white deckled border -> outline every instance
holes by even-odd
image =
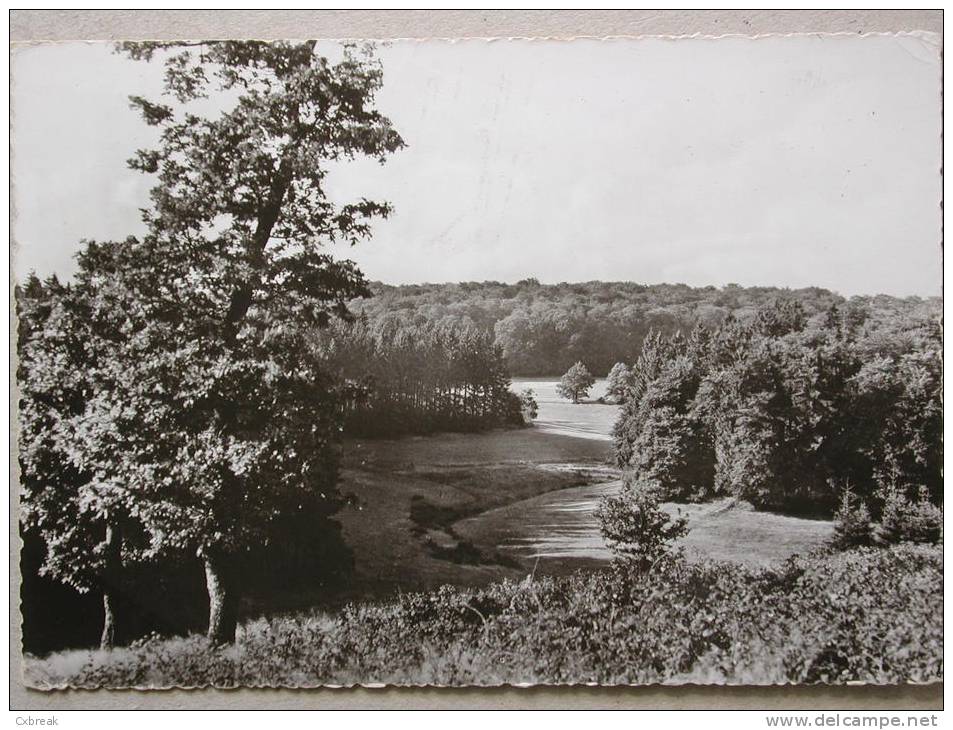
[[[938,50],[942,47],[942,10],[733,10],[711,11],[645,10],[555,11],[443,10],[405,11],[357,10],[317,11],[125,10],[13,10],[9,19],[11,47],[70,42],[115,42],[119,40],[248,39],[318,38],[324,40],[371,40],[386,43],[414,41],[542,41],[663,39],[667,40],[809,36],[853,37],[884,36],[915,39]],[[888,708],[910,710],[942,707],[942,686],[908,687],[755,686],[735,687],[684,685],[675,686],[607,687],[592,685],[502,685],[492,688],[444,688],[420,685],[402,687],[368,684],[348,688],[284,689],[166,689],[162,691],[77,691],[39,692],[23,686],[19,603],[16,461],[11,457],[10,522],[11,568],[10,709],[234,709],[379,709],[479,707],[490,709],[557,708],[588,709],[756,709],[770,706],[811,710]]]

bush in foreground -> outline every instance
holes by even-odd
[[[671,552],[677,540],[688,533],[687,519],[680,515],[673,517],[661,509],[661,502],[658,485],[634,477],[630,472],[625,476],[623,488],[617,496],[608,497],[602,501],[596,513],[602,535],[610,550],[618,557],[631,562],[636,567],[644,571]]]
[[[153,640],[134,647],[107,651],[66,653],[27,661],[28,682],[37,686],[258,686],[374,683],[494,685],[507,682],[698,683],[925,682],[942,678],[942,552],[935,546],[903,545],[887,549],[868,548],[792,559],[775,568],[757,570],[724,563],[691,564],[672,556],[663,557],[648,574],[621,562],[603,571],[496,583],[482,590],[443,588],[430,593],[404,595],[385,603],[352,605],[333,617],[312,615],[254,621],[243,626],[236,646],[219,650],[201,638]]]

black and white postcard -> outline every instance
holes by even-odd
[[[464,40],[206,40],[14,44],[12,51],[12,154],[18,494],[24,682],[34,688],[298,687],[376,685],[904,684],[943,679],[942,448],[941,46],[937,34],[864,34]]]

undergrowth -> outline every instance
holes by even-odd
[[[350,605],[336,615],[309,615],[255,620],[243,625],[236,645],[218,649],[202,638],[153,639],[110,651],[66,652],[27,661],[27,679],[33,686],[271,686],[372,683],[463,685],[494,685],[504,683],[700,683],[927,682],[942,678],[942,553],[939,547],[907,544],[884,549],[866,547],[793,558],[776,567],[757,569],[716,562],[689,564],[675,554],[661,558],[647,573],[624,560],[605,570],[497,583],[481,590],[444,587],[432,592],[401,595],[385,602]]]

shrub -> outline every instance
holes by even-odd
[[[839,549],[846,549],[852,547],[867,545],[871,543],[873,533],[870,513],[864,501],[858,498],[848,486],[843,492],[840,505],[835,514],[835,520],[834,535],[832,539],[833,546]]]
[[[906,544],[885,549],[863,548],[796,558],[762,570],[718,562],[690,563],[669,552],[647,573],[631,561],[618,561],[604,570],[496,583],[479,590],[446,586],[428,593],[405,594],[386,601],[352,605],[333,616],[305,615],[253,621],[241,628],[236,646],[220,649],[201,637],[144,641],[131,647],[106,651],[63,653],[43,660],[27,657],[27,679],[30,686],[303,686],[364,683],[482,685],[506,683],[700,683],[929,682],[943,678],[943,589],[942,550],[934,546]]]
[[[537,418],[538,412],[538,403],[535,397],[535,392],[531,389],[527,388],[520,391],[518,396],[522,417],[525,424],[529,425]]]
[[[910,499],[903,488],[897,485],[891,485],[882,490],[884,502],[880,524],[875,535],[880,543],[893,544],[902,542],[937,543],[942,539],[942,510],[930,502],[926,486],[920,486],[916,501]]]
[[[601,533],[611,551],[618,556],[634,562],[644,568],[650,567],[673,548],[675,541],[687,534],[687,520],[680,515],[673,517],[661,509],[657,484],[627,476],[624,487],[618,496],[605,498],[596,511]]]

